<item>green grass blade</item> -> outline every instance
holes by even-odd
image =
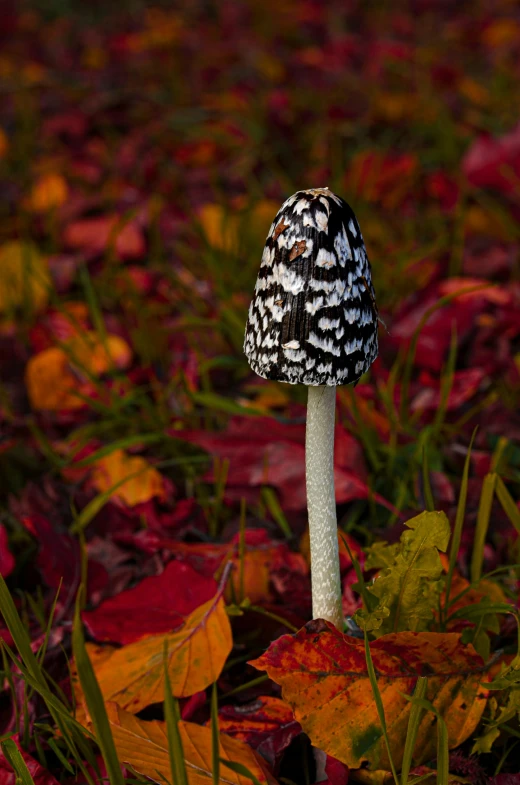
[[[483,555],[486,537],[488,529],[497,476],[496,473],[489,473],[485,477],[483,482],[478,511],[470,569],[470,579],[472,583],[477,584],[481,578],[483,562]]]
[[[347,550],[356,574],[358,586],[356,589],[361,596],[366,610],[370,610],[371,606],[371,596],[368,592],[361,567],[357,559],[352,552],[349,546],[346,538],[341,530],[339,530],[340,536]]]
[[[76,534],[81,531],[83,531],[97,514],[105,505],[120,487],[130,480],[140,475],[149,470],[149,466],[147,465],[137,471],[129,474],[117,482],[105,491],[100,493],[89,502],[76,517],[74,523],[70,528],[71,532]]]
[[[254,416],[265,416],[265,413],[252,407],[246,407],[230,399],[212,392],[193,392],[190,397],[194,403],[204,408],[216,411],[220,411],[231,415]]]
[[[12,739],[7,739],[0,744],[0,746],[4,755],[16,774],[17,783],[19,780],[22,785],[35,785],[26,763],[20,751],[15,743]]]
[[[516,530],[520,535],[520,511],[514,501],[501,478],[497,474],[496,483],[496,491],[497,497],[505,513]]]
[[[96,740],[102,754],[106,767],[109,780],[112,785],[124,785],[124,780],[121,770],[102,694],[91,663],[86,650],[80,614],[82,588],[81,586],[77,596],[72,637],[72,645],[79,679],[95,731]]]
[[[73,463],[73,469],[88,467],[99,460],[110,455],[117,450],[125,450],[130,447],[144,445],[154,444],[158,442],[163,441],[168,438],[165,434],[159,433],[151,433],[147,434],[138,434],[122,438],[102,447],[79,461]]]
[[[65,769],[71,773],[74,777],[75,772],[69,762],[63,754],[61,750],[53,738],[47,739],[47,743]]]
[[[228,761],[222,758],[219,758],[219,762],[224,766],[238,774],[249,779],[254,785],[263,785],[254,774],[243,764],[236,762]]]
[[[391,770],[395,785],[399,785],[399,781],[394,763],[392,757],[389,739],[387,729],[383,703],[377,682],[377,679],[371,655],[367,632],[365,631],[364,635],[365,653],[365,657],[367,665],[368,674],[376,706],[384,737],[389,759]]]
[[[171,782],[175,785],[188,785],[188,777],[186,769],[183,746],[178,724],[180,720],[180,714],[178,702],[173,696],[168,671],[168,644],[165,639],[164,646],[164,668],[165,690],[164,706],[171,773]]]
[[[446,602],[445,600],[444,616],[446,616],[450,597],[452,581],[454,572],[457,562],[457,558],[461,540],[465,514],[468,486],[469,470],[470,466],[472,446],[477,432],[477,428],[475,428],[472,435],[465,460],[457,508],[454,528],[451,540],[449,559],[449,564],[446,581],[445,592]]]
[[[20,618],[13,600],[5,582],[0,574],[0,609],[14,642],[20,656],[26,667],[36,682],[46,688],[47,684],[41,668],[35,655],[32,650],[29,636],[27,631]]]
[[[435,505],[430,480],[427,452],[426,445],[423,446],[422,463],[422,470],[423,488],[426,510],[432,513],[435,509]]]
[[[408,725],[401,771],[401,785],[407,785],[409,772],[412,765],[412,759],[420,723],[422,712],[423,711],[420,705],[414,703],[411,708]],[[421,698],[425,698],[427,687],[427,678],[423,677],[419,677],[416,684],[414,692],[414,697]]]
[[[216,682],[214,682],[212,686],[211,703],[211,722],[212,774],[213,785],[218,785],[220,778],[220,759],[219,755],[220,751],[218,715],[218,699]]]
[[[262,489],[262,499],[273,518],[278,525],[285,536],[288,539],[292,537],[292,531],[285,515],[279,503],[278,499],[274,490],[268,486],[264,486]]]

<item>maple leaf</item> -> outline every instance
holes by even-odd
[[[112,702],[108,702],[106,707],[117,753],[121,762],[131,765],[139,772],[156,782],[168,784],[171,780],[170,764],[166,723],[161,721],[142,721]],[[180,721],[178,725],[184,753],[184,759],[189,785],[206,785],[212,781],[212,729],[192,723]],[[275,781],[260,758],[245,743],[221,734],[219,738],[219,758],[244,765],[263,785],[275,785]],[[221,765],[220,774],[217,782],[235,785],[250,785],[250,779]]]
[[[164,679],[163,658],[164,642],[167,642],[168,671],[173,693],[177,697],[187,697],[204,689],[218,678],[232,647],[231,628],[222,597],[225,581],[221,581],[221,586],[215,596],[192,612],[181,629],[167,635],[151,635],[113,651],[111,656],[100,662],[98,667],[93,663],[101,691],[106,701],[112,700],[122,707],[136,713],[152,703],[164,700]]]
[[[406,630],[425,631],[433,618],[438,597],[442,590],[442,565],[438,550],[445,551],[450,537],[450,525],[444,512],[424,512],[404,524],[410,528],[402,534],[400,543],[391,545],[379,543],[369,551],[366,568],[384,568],[372,584],[366,587],[370,597],[378,599],[371,608],[359,610],[355,616],[357,623],[366,629],[377,630],[378,635]]]
[[[331,623],[314,619],[293,635],[285,635],[275,641],[261,657],[248,663],[261,670],[265,670],[271,679],[282,687],[282,696],[293,708],[296,718],[315,746],[355,769],[368,764],[371,768],[390,769],[389,759],[368,674],[363,641],[342,634]],[[405,696],[412,694],[419,676],[428,676],[427,696],[446,723],[450,748],[458,746],[474,732],[485,707],[488,693],[487,686],[482,686],[484,663],[472,646],[462,646],[458,634],[400,632],[383,636],[369,645],[378,681],[394,763],[398,769],[402,762],[410,705]],[[419,763],[436,755],[436,715],[426,712],[420,722],[413,762]]]

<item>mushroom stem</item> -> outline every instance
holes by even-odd
[[[306,480],[310,543],[313,618],[322,618],[331,622],[342,632],[343,625],[342,599],[340,577],[334,477],[334,434],[336,391],[336,386],[309,386],[308,391],[307,423],[306,428]]]

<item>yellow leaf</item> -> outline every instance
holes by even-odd
[[[51,283],[46,261],[32,244],[27,242],[11,241],[0,247],[0,313],[9,313],[16,309],[27,305],[36,311],[41,310],[46,306],[48,299],[48,294]]]
[[[234,215],[228,215],[220,205],[208,204],[202,207],[199,216],[200,221],[208,242],[213,247],[223,251],[236,252],[238,243],[238,218]]]
[[[64,344],[64,348],[74,365],[92,375],[99,376],[107,372],[114,366],[119,369],[124,369],[131,363],[132,351],[124,339],[116,335],[108,335],[103,342],[95,331],[88,331],[84,333],[79,333],[73,336]]]
[[[141,457],[128,455],[125,451],[119,449],[114,451],[107,456],[98,460],[93,466],[93,471],[89,483],[100,493],[107,491],[128,476],[128,480],[121,485],[113,495],[117,497],[127,505],[132,506],[145,502],[154,497],[165,497],[165,491],[164,480],[160,472],[148,464],[146,460]]]
[[[164,700],[163,648],[165,639],[167,643],[168,671],[173,693],[176,697],[187,697],[204,689],[218,678],[232,647],[232,637],[230,625],[220,590],[216,596],[196,609],[187,619],[183,628],[171,634],[148,636],[114,651],[111,657],[100,666],[96,673],[105,701],[111,700],[135,714],[152,703]]]
[[[131,765],[137,771],[157,782],[164,783],[171,782],[171,776],[166,723],[159,721],[141,721],[114,703],[109,702],[106,708],[118,756],[122,763]],[[211,728],[181,721],[179,727],[189,785],[207,785],[212,782],[212,753]],[[275,782],[260,759],[247,744],[220,733],[219,740],[219,757],[228,761],[243,764],[261,783],[275,785]],[[227,785],[251,785],[251,779],[238,774],[221,764],[218,782]]]
[[[67,184],[62,176],[56,173],[42,174],[33,185],[30,193],[25,203],[28,210],[38,213],[44,213],[60,206],[66,201],[68,194],[68,189]]]

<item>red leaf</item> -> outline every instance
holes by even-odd
[[[233,488],[240,489],[237,498],[243,495],[243,488],[259,488],[264,485],[271,485],[279,491],[283,509],[298,511],[306,508],[304,425],[284,425],[271,418],[264,417],[256,419],[232,418],[226,433],[212,433],[204,431],[171,431],[169,435],[197,444],[213,455],[230,460],[227,482],[228,497],[234,499]],[[359,446],[339,429],[340,437],[336,453],[343,466],[351,464],[352,470],[335,465],[336,500],[338,504],[369,497],[370,490],[358,472],[365,474]],[[374,498],[382,505],[388,507],[387,501],[375,493]],[[214,475],[210,472],[205,479],[212,480]]]
[[[464,157],[462,167],[467,178],[473,185],[485,188],[493,188],[507,195],[517,193],[519,188],[518,181],[520,174],[520,125],[517,125],[511,132],[500,137],[481,136],[474,142]]]
[[[58,780],[37,761],[30,755],[22,749],[17,737],[11,737],[20,751],[35,785],[59,785]],[[10,765],[0,749],[0,785],[15,785],[17,778]]]
[[[213,579],[202,575],[185,562],[174,560],[169,563],[160,575],[144,578],[138,585],[107,600],[94,610],[82,613],[83,620],[90,634],[95,640],[126,644],[131,643],[146,635],[156,635],[178,628],[184,621],[185,617],[216,594],[217,584]]]
[[[118,216],[102,216],[82,219],[69,224],[64,231],[63,241],[69,248],[86,250],[97,253],[101,253],[113,243],[118,257],[122,259],[132,259],[142,257],[145,251],[145,242],[141,231],[135,223],[120,223]]]
[[[7,578],[13,570],[15,565],[15,560],[9,549],[7,532],[4,526],[0,524],[0,575],[5,578]]]
[[[284,701],[276,697],[260,696],[256,700],[245,705],[237,706],[224,706],[219,711],[219,730],[244,742],[257,751],[273,766],[277,763],[283,752],[289,745],[293,739],[301,733],[301,727],[294,717],[291,707]]]

